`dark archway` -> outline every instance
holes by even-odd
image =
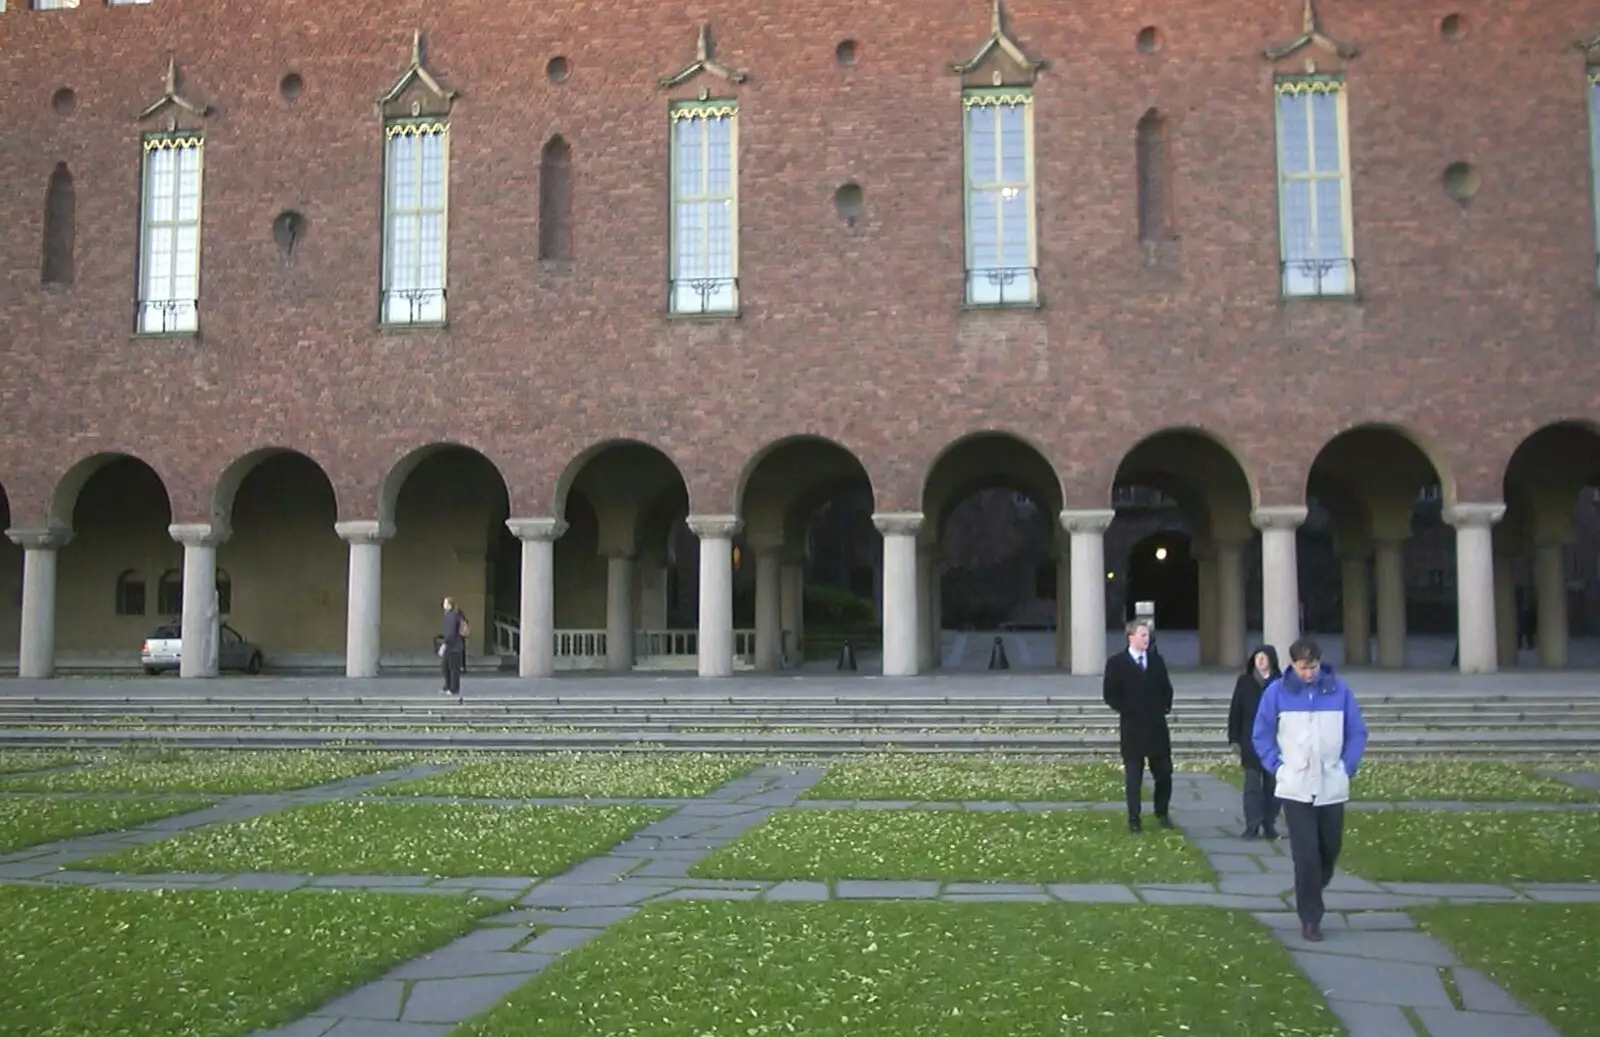
[[[1191,537],[1184,532],[1164,529],[1153,533],[1136,542],[1129,550],[1127,568],[1127,590],[1123,619],[1131,619],[1136,615],[1140,603],[1148,602],[1154,605],[1156,627],[1160,629],[1192,630],[1198,628],[1200,592],[1198,561],[1193,557]]]

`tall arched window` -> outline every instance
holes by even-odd
[[[158,584],[158,592],[157,611],[164,616],[180,616],[182,611],[182,578],[179,570],[169,569],[161,575]]]
[[[571,200],[571,149],[559,134],[549,140],[542,151],[540,169],[539,257],[548,260],[570,260],[572,256]]]
[[[1155,108],[1147,110],[1137,125],[1136,138],[1139,238],[1141,242],[1169,240],[1176,236],[1171,187],[1170,150],[1166,121]]]
[[[57,164],[50,177],[46,195],[41,280],[45,284],[69,285],[73,283],[75,271],[74,253],[75,247],[75,191],[73,179],[66,163]]]
[[[115,600],[115,614],[119,616],[143,616],[146,611],[146,584],[141,572],[129,568],[117,577]]]

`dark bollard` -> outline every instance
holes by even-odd
[[[839,671],[857,671],[857,663],[853,647],[848,639],[843,642],[837,666]]]
[[[988,666],[988,670],[1009,670],[1010,666],[1001,636],[995,636]]]

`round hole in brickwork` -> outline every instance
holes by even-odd
[[[1453,42],[1461,39],[1467,34],[1467,26],[1465,18],[1461,15],[1453,13],[1444,17],[1440,23],[1440,31],[1443,38],[1448,41]]]
[[[1468,162],[1455,162],[1445,168],[1442,178],[1443,187],[1448,196],[1459,203],[1465,203],[1478,193],[1481,186],[1481,177],[1476,167]]]
[[[76,106],[76,96],[73,90],[64,87],[57,90],[52,96],[51,103],[52,107],[57,114],[64,116],[72,114]]]
[[[855,64],[857,57],[856,43],[852,40],[842,40],[837,46],[835,53],[837,62],[843,66],[850,66]]]
[[[293,210],[280,213],[273,221],[272,230],[274,241],[285,256],[291,255],[299,240],[303,238],[306,228],[306,221],[302,214]]]
[[[1136,38],[1136,46],[1139,53],[1152,54],[1160,50],[1163,42],[1160,31],[1154,26],[1146,26],[1140,30]]]
[[[836,209],[839,215],[848,225],[853,226],[860,217],[863,210],[863,193],[860,185],[852,181],[840,185],[836,190],[834,198]]]
[[[293,100],[300,96],[303,91],[303,79],[297,74],[292,72],[283,76],[280,82],[280,92],[285,99]]]
[[[565,81],[571,72],[568,60],[563,56],[558,55],[550,59],[547,64],[546,71],[547,78],[552,82],[559,83]]]

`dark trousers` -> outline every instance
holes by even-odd
[[[1172,791],[1172,761],[1169,755],[1149,756],[1124,754],[1125,787],[1128,816],[1130,820],[1140,818],[1142,791],[1145,765],[1147,758],[1154,783],[1154,812],[1157,817],[1167,817]]]
[[[461,690],[461,679],[464,662],[464,651],[460,649],[447,649],[441,659],[444,681],[444,690],[453,693],[459,694]]]
[[[1320,924],[1324,914],[1323,891],[1331,881],[1342,844],[1344,804],[1320,805],[1284,800],[1282,805],[1289,832],[1294,875],[1297,913],[1303,924]]]
[[[1272,773],[1260,768],[1245,765],[1243,775],[1243,805],[1246,827],[1251,828],[1275,827],[1279,813],[1280,803],[1275,797],[1275,778]]]

